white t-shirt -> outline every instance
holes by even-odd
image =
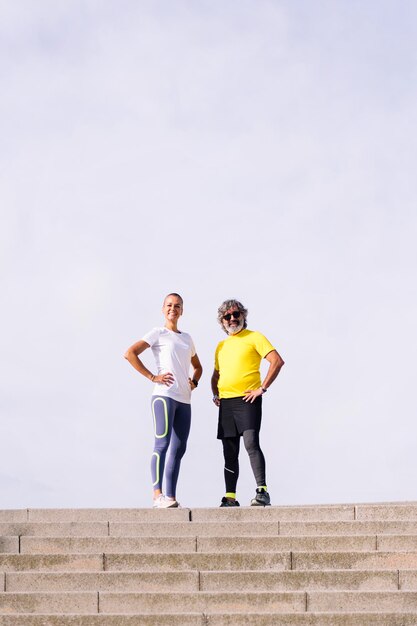
[[[158,375],[169,372],[173,374],[174,378],[174,382],[169,386],[162,384],[156,383],[152,394],[157,395],[166,396],[178,401],[189,404],[191,403],[191,390],[189,382],[191,359],[196,353],[193,341],[190,335],[184,332],[177,333],[164,327],[157,327],[145,334],[141,339],[149,344],[152,350],[156,363]]]

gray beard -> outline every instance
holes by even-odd
[[[227,328],[227,332],[229,335],[233,335],[238,333],[243,329],[244,325],[244,321],[242,320],[240,320],[239,324],[235,327],[230,327],[228,323]]]

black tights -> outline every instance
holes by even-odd
[[[240,445],[240,436],[230,437],[222,439],[223,447],[223,451],[225,462],[224,473],[226,488],[226,493],[235,493],[239,472],[239,460],[238,460]],[[256,481],[258,487],[266,485],[266,480],[265,459],[259,443],[259,431],[253,430],[247,430],[243,432],[244,444],[249,456],[251,465]]]

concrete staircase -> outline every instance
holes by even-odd
[[[403,504],[310,506],[226,509],[192,509],[154,510],[150,509],[0,510],[0,626],[170,626],[311,625],[400,626],[417,625],[417,503]]]

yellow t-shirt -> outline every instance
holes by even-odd
[[[215,354],[215,368],[219,373],[218,389],[220,398],[242,397],[246,391],[256,389],[261,386],[260,363],[265,356],[274,349],[270,342],[261,333],[245,329],[234,335],[230,335],[223,341],[218,344]]]

